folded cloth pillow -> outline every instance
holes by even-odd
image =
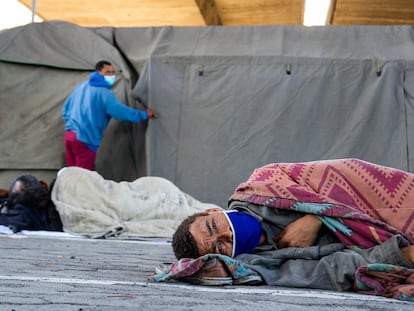
[[[177,280],[186,282],[190,282],[194,284],[207,285],[257,285],[263,282],[261,277],[254,271],[246,267],[234,258],[218,254],[208,254],[195,259],[187,258],[183,258],[170,265],[164,265],[163,267],[156,269],[156,273],[152,278],[153,281],[158,282],[173,280]]]

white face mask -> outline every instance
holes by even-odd
[[[103,76],[106,82],[111,86],[115,83],[116,77],[115,75],[110,75],[112,76]]]

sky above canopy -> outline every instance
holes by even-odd
[[[0,30],[4,29],[11,28],[27,24],[32,22],[32,12],[17,0],[0,0]],[[36,15],[35,22],[43,21],[38,17]]]
[[[32,22],[32,11],[29,9],[18,0],[0,0],[0,30],[19,26],[27,24]],[[328,0],[307,0],[305,3],[305,25],[323,25],[325,21],[324,19],[329,2]],[[43,20],[38,16],[36,14],[34,21],[36,22],[40,22]]]

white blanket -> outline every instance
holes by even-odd
[[[197,212],[201,212],[208,208],[218,207],[215,205],[201,202],[181,191],[174,184],[167,180],[159,177],[142,177],[132,182],[116,182],[105,179],[96,172],[76,167],[69,167],[63,169],[59,172],[51,195],[61,218],[65,232],[84,235],[94,238],[105,237],[131,238],[136,237],[163,237],[170,238],[177,227],[184,218]]]

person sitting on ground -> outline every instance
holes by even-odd
[[[173,235],[172,247],[177,259],[196,258],[209,254],[218,254],[233,257],[258,273],[266,284],[271,285],[343,290],[352,289],[356,271],[360,266],[380,262],[414,269],[414,210],[411,206],[414,196],[414,174],[354,159],[343,159],[298,163],[287,163],[271,164],[255,170],[248,181],[239,185],[230,199],[227,210],[211,209],[188,217],[182,222]],[[205,275],[221,277],[228,276],[228,270],[218,261],[218,266]],[[394,213],[387,213],[390,208]]]
[[[15,232],[26,230],[37,230],[62,231],[62,225],[58,214],[50,198],[49,187],[44,181],[39,181],[34,175],[26,174],[18,177],[13,181],[8,192],[8,198],[3,203],[3,207],[0,214],[0,225],[8,226]]]

